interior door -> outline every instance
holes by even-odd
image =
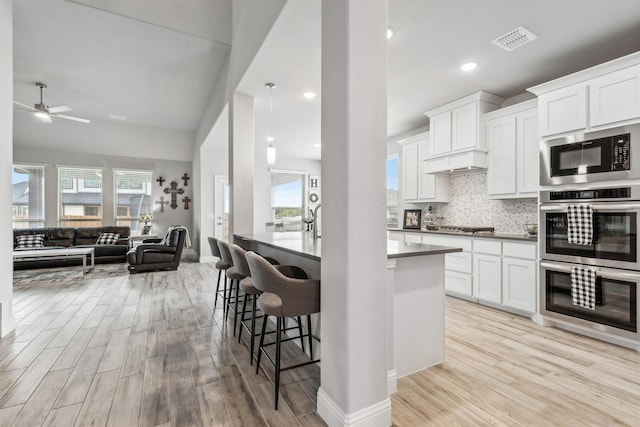
[[[214,231],[216,239],[222,239],[229,242],[229,185],[227,176],[215,176],[215,187],[214,192],[215,208]]]

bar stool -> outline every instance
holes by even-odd
[[[224,287],[222,291],[220,289],[220,283],[222,271],[225,271],[232,266],[225,262],[222,258],[218,244],[218,239],[212,237],[208,237],[208,240],[213,257],[214,256],[218,258],[218,260],[215,265],[215,267],[218,271],[218,276],[214,302],[214,310],[216,309],[217,303],[219,297],[223,299],[223,305],[224,303],[224,297],[226,290],[226,284],[227,279],[225,273],[225,280]]]
[[[263,293],[254,286],[253,279],[245,256],[247,252],[241,247],[232,243],[229,247],[235,269],[241,274],[246,277],[239,282],[240,289],[243,293],[243,302],[241,311],[239,312],[240,320],[238,327],[238,343],[241,342],[243,327],[249,333],[250,343],[250,364],[253,364],[255,341],[255,337],[260,336],[255,331],[255,321],[263,316],[256,316],[257,306],[257,297]],[[268,262],[288,277],[307,278],[306,273],[300,268],[293,266],[284,266],[278,265],[277,261],[268,257],[262,257]],[[301,318],[297,317],[297,328],[301,337],[301,345],[304,352],[304,342]],[[251,304],[251,316],[248,320],[245,316],[248,312],[246,307],[248,300]],[[250,326],[244,321],[251,320]]]
[[[311,314],[320,312],[320,280],[288,278],[256,253],[247,252],[246,257],[255,287],[262,292],[257,303],[264,316],[258,351],[256,374],[259,370],[261,357],[263,353],[275,370],[275,409],[278,409],[280,373],[287,370],[319,362],[321,359],[313,360],[281,368],[281,343],[298,337],[282,339],[282,324],[287,317],[307,316],[308,335],[311,357],[313,357],[312,339],[314,339],[311,330]],[[275,363],[266,352],[264,340],[268,316],[276,316],[276,358]]]
[[[230,266],[225,272],[227,277],[230,281],[229,291],[227,295],[225,291],[224,304],[224,309],[223,313],[226,320],[228,320],[229,310],[234,310],[234,316],[233,335],[234,337],[237,324],[238,303],[239,297],[239,282],[246,277],[239,273],[235,267],[231,255],[228,243],[218,239],[218,244],[223,261],[229,264]],[[236,282],[235,291],[235,297],[232,297],[234,289],[234,281]],[[234,306],[230,307],[233,301]]]

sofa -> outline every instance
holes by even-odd
[[[43,249],[74,247],[94,247],[95,263],[100,264],[126,261],[126,254],[129,248],[129,242],[130,228],[121,226],[104,226],[102,227],[64,228],[13,229],[14,236],[13,243],[14,250],[22,250],[17,248],[19,236],[44,234]],[[64,260],[44,260],[14,261],[14,269],[21,269],[53,267],[72,265],[80,265],[81,261],[76,259]],[[119,235],[117,242],[113,244],[95,244],[102,233],[114,233]],[[36,250],[40,248],[29,248],[29,250]]]

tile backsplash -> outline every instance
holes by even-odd
[[[485,169],[465,172],[452,173],[450,182],[451,198],[450,203],[441,203],[421,204],[424,213],[431,205],[436,216],[443,218],[438,221],[443,224],[454,225],[483,226],[493,226],[496,232],[525,234],[524,224],[538,223],[537,204],[537,199],[492,200],[487,197],[487,174]]]

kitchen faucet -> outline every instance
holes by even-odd
[[[315,240],[319,238],[318,233],[317,218],[318,212],[317,214],[318,209],[322,206],[319,203],[314,209],[312,213],[313,223],[313,239]]]

